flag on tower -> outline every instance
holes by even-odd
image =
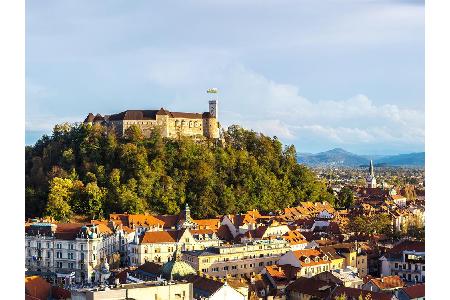
[[[207,93],[218,93],[218,89],[216,88],[211,88],[207,90]]]

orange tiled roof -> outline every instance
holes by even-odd
[[[382,290],[398,288],[402,287],[405,285],[402,279],[398,276],[385,276],[387,277],[378,278],[374,278],[370,280],[370,281],[380,289]]]
[[[306,239],[300,232],[295,230],[291,230],[283,235],[282,237],[292,245],[302,244],[307,243]]]
[[[193,220],[193,222],[197,224],[200,230],[201,229],[210,229],[217,230],[220,225],[220,219],[204,219],[200,220]]]
[[[140,243],[174,243],[178,240],[179,232],[177,231],[147,231],[140,239]]]
[[[274,280],[279,281],[289,281],[296,278],[299,268],[291,266],[292,265],[270,265],[272,266],[267,266],[265,267],[267,272]]]
[[[153,216],[149,215],[129,215],[129,223],[130,225],[141,226],[163,226],[165,222]]]
[[[51,284],[49,283],[43,278],[39,276],[28,276],[26,277],[25,278],[25,291],[26,295],[28,295],[36,299],[40,299],[44,300],[48,299],[49,296],[51,292]]]

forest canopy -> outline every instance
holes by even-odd
[[[103,218],[114,212],[176,214],[188,203],[195,218],[201,218],[256,209],[269,212],[296,205],[303,201],[325,201],[334,202],[334,197],[327,189],[325,184],[317,179],[313,172],[296,161],[296,151],[293,145],[285,146],[275,137],[270,137],[233,125],[223,132],[224,143],[208,140],[198,141],[185,137],[174,139],[164,139],[158,130],[154,130],[149,138],[145,138],[138,127],[132,125],[123,137],[118,137],[115,132],[100,125],[62,124],[55,127],[51,136],[45,135],[33,145],[25,147],[26,191],[26,217],[52,216],[57,220],[66,220],[74,215],[83,215],[95,218]]]

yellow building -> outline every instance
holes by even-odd
[[[279,258],[291,249],[289,243],[282,239],[275,239],[273,240],[261,240],[255,241],[245,244],[226,245],[217,247],[213,247],[203,250],[183,252],[182,259],[188,263],[201,273],[218,278],[225,278],[226,276],[247,275],[254,275],[259,273],[263,270],[265,266],[276,264]]]

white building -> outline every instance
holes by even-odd
[[[386,253],[379,259],[381,263],[381,269],[380,274],[383,276],[399,275],[404,281],[420,283],[425,282],[425,248],[423,242],[419,242],[403,241],[388,252]]]
[[[181,230],[165,231],[149,231],[142,234],[140,236],[136,233],[133,241],[129,245],[129,264],[132,266],[138,266],[147,262],[164,263],[172,260],[178,247],[183,251],[203,250],[208,247],[217,246],[221,245],[221,241],[217,236],[213,230],[201,229],[179,229]]]
[[[25,266],[28,274],[35,275],[39,275],[53,280],[62,279],[69,279],[76,282],[92,282],[99,281],[103,278],[102,273],[105,268],[105,264],[120,261],[120,250],[126,242],[127,237],[121,228],[115,228],[110,224],[95,221],[87,224],[71,223],[54,224],[52,223],[41,223],[37,222],[26,225],[25,244]]]

